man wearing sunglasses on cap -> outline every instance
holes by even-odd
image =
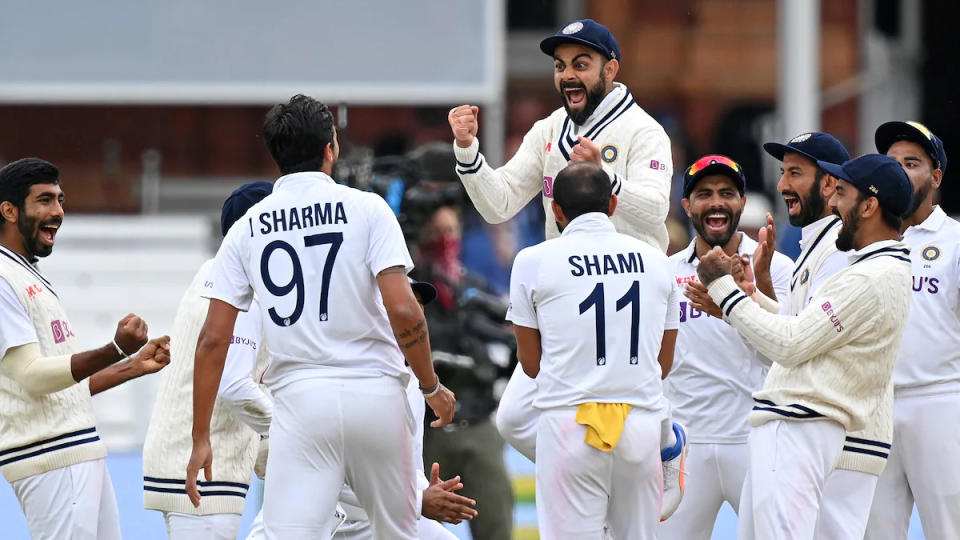
[[[690,284],[700,286],[686,293],[709,307],[703,312],[688,301],[680,302],[680,321],[673,367],[663,384],[664,393],[671,405],[674,419],[688,428],[690,449],[685,466],[687,487],[683,502],[672,517],[659,526],[659,540],[693,540],[710,538],[719,509],[725,501],[738,512],[742,487],[747,471],[749,426],[746,415],[753,406],[752,393],[761,388],[770,363],[753,349],[732,326],[721,320],[722,314],[696,278],[698,259],[715,246],[721,247],[727,255],[750,259],[759,244],[737,228],[747,199],[744,195],[745,181],[741,166],[726,156],[708,155],[697,160],[685,171],[682,204],[697,234],[687,248],[669,257],[677,285]],[[778,297],[786,297],[793,262],[783,254],[773,253],[771,262],[773,278],[769,282]]]
[[[889,461],[878,482],[866,534],[867,539],[906,539],[912,508],[915,501],[925,535],[930,538],[960,538],[960,463],[956,458],[960,453],[960,340],[960,225],[934,203],[945,172],[947,160],[942,141],[921,123],[896,121],[883,124],[875,132],[876,149],[897,160],[910,178],[914,189],[914,201],[904,220],[903,241],[910,246],[912,263],[912,291],[906,329],[894,373],[893,438]]]
[[[753,300],[753,286],[741,291],[731,274],[739,261],[716,248],[701,258],[697,273],[726,318],[758,351],[774,361],[761,390],[754,394],[755,405],[748,418],[752,427],[749,437],[750,463],[740,508],[740,538],[814,539],[825,486],[840,458],[848,432],[865,429],[881,407],[888,390],[909,307],[910,251],[900,239],[901,218],[909,209],[913,187],[896,160],[873,153],[838,165],[820,160],[817,165],[839,180],[829,206],[843,221],[836,240],[838,250],[849,251],[849,265],[824,282],[807,305],[795,317],[772,314]]]

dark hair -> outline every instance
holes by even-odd
[[[312,98],[299,94],[292,97],[287,104],[278,104],[267,113],[262,130],[263,135],[271,155],[283,175],[306,171],[319,171],[323,165],[324,151],[327,145],[333,143],[334,131],[334,120],[332,114],[326,105]]]
[[[815,182],[814,186],[819,188],[819,182],[829,173],[821,167],[817,166],[814,178],[814,182]]]
[[[24,207],[26,198],[32,186],[38,184],[61,184],[58,168],[49,162],[38,158],[28,157],[9,163],[0,170],[0,202],[8,201],[14,204],[22,211]]]
[[[554,180],[553,191],[554,201],[559,205],[567,219],[572,220],[584,214],[592,212],[601,212],[605,214],[609,211],[610,200],[612,193],[612,186],[608,174],[598,164],[587,162],[572,164],[561,170]]]
[[[889,227],[899,232],[902,226],[902,217],[898,215],[879,202],[878,198],[878,204],[881,210],[881,218],[883,223]],[[858,198],[857,203],[858,205],[863,201],[872,196],[867,194],[861,190],[857,188]]]

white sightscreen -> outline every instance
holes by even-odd
[[[366,104],[410,104],[486,102],[495,101],[503,85],[504,18],[503,0],[97,0],[79,2],[59,0],[0,0],[0,103],[274,103],[300,91],[324,100]]]

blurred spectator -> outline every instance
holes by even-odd
[[[457,396],[456,421],[440,429],[425,428],[424,457],[426,463],[439,462],[447,470],[459,472],[465,487],[462,495],[475,499],[480,513],[470,523],[473,539],[511,539],[513,526],[513,498],[512,487],[503,458],[504,443],[490,419],[497,405],[493,390],[495,382],[508,374],[512,364],[512,334],[502,325],[507,305],[489,289],[481,278],[465,270],[460,261],[461,227],[459,211],[451,206],[441,206],[432,213],[422,228],[417,248],[415,278],[432,283],[439,291],[436,301],[425,307],[435,368],[439,377]]]

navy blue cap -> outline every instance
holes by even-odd
[[[824,161],[836,164],[841,164],[851,159],[848,151],[835,137],[827,133],[819,132],[807,132],[793,138],[785,144],[769,142],[763,144],[763,149],[770,155],[778,160],[783,161],[785,153],[790,152],[796,153],[814,161]]]
[[[934,163],[934,169],[939,169],[945,174],[947,159],[942,141],[925,126],[919,122],[907,121],[909,122],[892,121],[883,124],[876,129],[875,136],[875,142],[878,152],[885,154],[894,143],[903,140],[919,144],[930,156]]]
[[[435,300],[438,294],[437,289],[431,283],[423,281],[418,281],[408,277],[412,290],[418,295],[421,304],[425,305]]]
[[[608,60],[612,59],[621,60],[620,48],[611,32],[603,25],[591,19],[581,19],[567,24],[555,34],[541,41],[540,48],[545,54],[552,57],[557,46],[562,43],[574,43],[589,47],[599,52]]]
[[[728,176],[736,185],[740,194],[743,195],[745,190],[746,185],[745,178],[740,165],[733,160],[723,155],[708,155],[700,158],[688,167],[684,174],[683,197],[688,199],[696,183],[705,176],[712,174],[722,174]]]
[[[881,154],[867,154],[839,165],[824,161],[817,161],[818,165],[831,175],[854,185],[866,195],[876,197],[881,205],[900,217],[910,210],[913,196],[913,187],[906,173],[896,160]]]
[[[235,189],[223,204],[221,212],[221,231],[223,236],[225,236],[233,224],[242,217],[251,207],[271,193],[273,188],[273,184],[265,181],[258,181],[245,184]]]

